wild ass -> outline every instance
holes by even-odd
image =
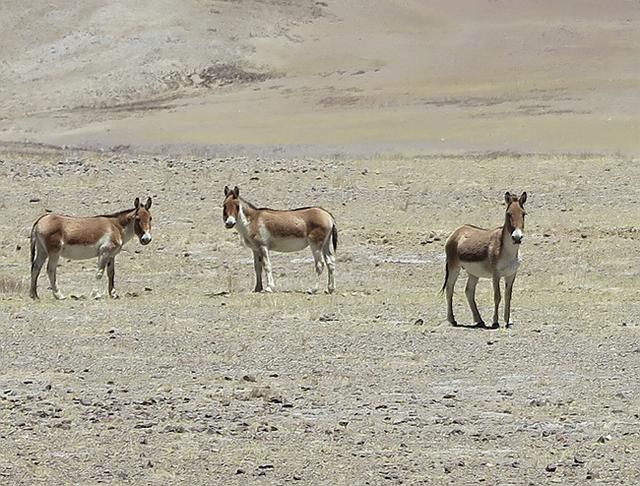
[[[526,213],[524,207],[528,195],[524,191],[519,197],[506,191],[505,196],[506,208],[504,226],[491,230],[484,229],[471,225],[464,225],[455,230],[446,243],[445,247],[446,255],[445,280],[442,291],[446,289],[447,309],[447,319],[453,326],[457,325],[453,312],[453,299],[454,287],[461,268],[465,269],[468,275],[465,292],[475,325],[480,327],[484,325],[475,301],[476,287],[479,277],[493,278],[494,302],[493,328],[499,327],[498,309],[501,300],[500,280],[503,276],[505,280],[505,299],[504,318],[507,328],[511,325],[510,310],[513,285],[519,265],[518,250],[524,236],[523,232]]]
[[[115,257],[134,234],[138,236],[140,243],[146,245],[151,242],[151,215],[149,211],[153,200],[149,197],[143,207],[137,197],[134,202],[134,208],[107,215],[88,217],[76,217],[54,214],[46,214],[37,219],[32,228],[30,237],[31,249],[31,278],[30,297],[37,299],[37,280],[44,262],[48,257],[47,272],[53,294],[56,299],[65,299],[57,286],[56,273],[58,261],[60,257],[78,260],[88,259],[94,257],[98,257],[98,267],[96,278],[101,279],[106,268],[108,276],[108,292],[110,297],[117,297],[114,289]]]
[[[318,207],[306,207],[290,210],[277,210],[266,208],[258,208],[239,196],[239,190],[237,186],[232,190],[224,186],[223,221],[227,229],[236,227],[245,245],[251,249],[253,253],[256,278],[255,292],[273,292],[274,282],[269,254],[270,250],[280,252],[296,252],[310,246],[315,263],[316,274],[321,275],[325,263],[328,270],[328,294],[335,291],[335,253],[338,241],[337,227],[333,216],[327,211]],[[266,270],[267,286],[263,288],[262,269]]]

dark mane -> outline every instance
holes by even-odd
[[[253,204],[245,199],[241,198],[242,202],[247,205],[250,209],[263,211],[264,210],[277,212],[292,211],[298,211],[316,208],[321,209],[327,212],[333,217],[333,216],[330,212],[323,208],[318,206],[309,206],[287,209],[275,209],[268,207],[258,207]]]
[[[275,209],[267,207],[257,208],[260,210],[279,211],[297,211],[309,209],[311,209],[314,207],[308,206],[306,207],[302,207],[287,209]]]
[[[109,214],[103,214],[92,216],[95,217],[99,217],[112,218],[121,216],[127,213],[129,213],[135,210],[135,207],[131,209],[121,210],[121,211]]]
[[[261,209],[265,209],[263,208],[259,208],[255,206],[255,205],[248,201],[243,198],[240,198],[243,203],[247,205],[250,209],[256,210]]]

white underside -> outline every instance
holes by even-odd
[[[98,243],[93,245],[64,245],[61,253],[62,257],[75,260],[80,260],[92,258],[98,256],[99,248]]]
[[[62,257],[74,260],[82,260],[97,257],[105,247],[111,243],[111,234],[106,234],[95,243],[90,245],[63,245],[61,253]]]
[[[471,275],[475,276],[479,278],[491,278],[492,274],[491,270],[487,262],[483,261],[481,262],[461,262],[461,266]]]
[[[306,248],[309,244],[307,239],[291,237],[286,237],[276,238],[270,237],[268,247],[271,250],[279,252],[294,252],[302,250]]]
[[[461,265],[469,274],[479,278],[493,278],[493,273],[487,260],[479,262],[461,262]],[[518,258],[514,258],[504,261],[499,261],[496,269],[499,276],[502,277],[507,277],[516,273],[519,266],[519,262]]]

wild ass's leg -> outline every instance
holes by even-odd
[[[267,287],[263,290],[267,292],[272,292],[275,286],[272,272],[272,268],[270,260],[268,248],[265,246],[260,246],[260,254],[262,261],[263,266],[265,270],[267,278]]]
[[[318,276],[323,272],[324,266],[324,262],[323,255],[322,246],[315,243],[311,241],[311,245],[310,245],[315,265],[315,271]]]
[[[499,328],[499,305],[501,301],[500,279],[500,275],[494,275],[493,278],[494,303],[493,328]]]
[[[95,276],[97,280],[100,280],[103,276],[106,267],[111,257],[110,253],[102,250],[98,256],[98,268]]]
[[[112,257],[108,260],[106,269],[108,277],[108,293],[111,298],[117,298],[118,296],[115,290],[114,285],[115,269],[115,257]]]
[[[327,292],[331,294],[335,291],[335,279],[334,275],[335,271],[335,255],[333,247],[332,239],[330,236],[325,242],[322,251],[325,263],[327,267],[328,273],[328,285]]]
[[[47,258],[46,249],[42,248],[40,244],[36,243],[36,255],[31,267],[31,279],[30,294],[31,298],[35,299],[39,299],[37,292],[37,281],[43,265]]]
[[[505,323],[506,327],[510,327],[512,324],[510,320],[510,313],[511,301],[513,286],[516,276],[515,272],[513,275],[505,278],[505,306],[504,313]]]
[[[467,282],[465,289],[465,293],[468,301],[469,306],[473,315],[473,321],[476,326],[484,326],[484,323],[481,317],[476,304],[475,300],[475,296],[476,286],[478,282],[478,277],[469,274]]]
[[[49,278],[50,284],[54,297],[59,300],[63,300],[65,297],[60,291],[57,285],[57,269],[58,261],[60,256],[60,252],[56,252],[54,253],[50,253],[47,265],[47,273]]]
[[[310,246],[312,254],[314,261],[314,267],[316,275],[319,277],[323,271],[325,263],[324,262],[322,243],[318,243],[310,240]],[[314,292],[317,292],[319,285],[319,280],[317,280],[314,288]]]
[[[263,266],[261,254],[259,250],[253,250],[254,266],[256,277],[256,284],[253,292],[263,292],[262,269]]]
[[[445,285],[447,305],[447,320],[454,326],[458,326],[454,316],[453,307],[453,300],[454,288],[458,277],[460,272],[460,268],[451,268],[452,266],[447,263],[447,275]]]

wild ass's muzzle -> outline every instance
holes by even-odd
[[[225,227],[228,229],[232,229],[236,224],[236,220],[233,216],[229,216],[225,221]]]
[[[512,232],[511,236],[514,243],[515,244],[520,244],[524,238],[524,234],[520,229],[516,229]]]

